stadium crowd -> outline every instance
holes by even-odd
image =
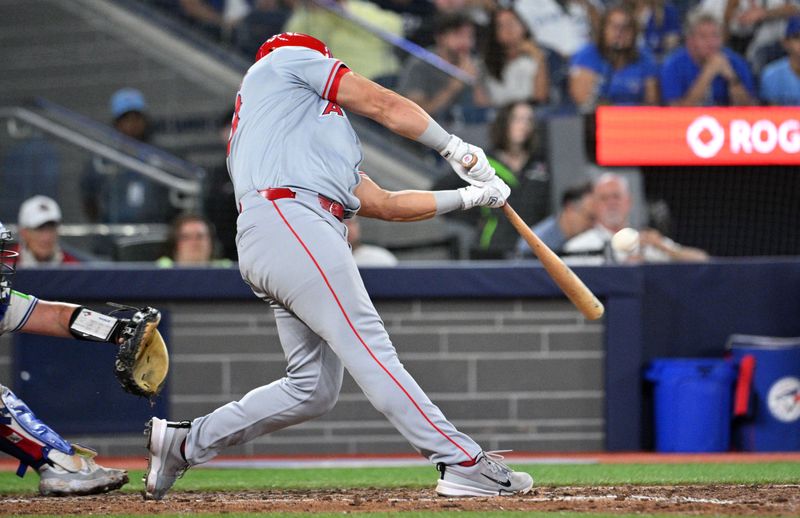
[[[555,113],[591,114],[600,105],[709,106],[766,105],[800,105],[800,1],[796,0],[515,0],[143,0],[224,46],[234,49],[249,59],[264,39],[283,31],[305,32],[323,40],[351,69],[414,100],[450,131],[479,128],[489,137],[483,143],[498,173],[512,186],[513,203],[532,225],[549,220],[551,227],[586,194],[585,186],[561,208],[549,206],[550,178],[537,122]],[[94,160],[88,167],[81,187],[86,220],[99,223],[148,222],[170,223],[177,214],[154,214],[151,209],[165,209],[162,190],[148,194],[149,184],[136,174],[124,174],[124,181],[110,181],[100,162]],[[144,143],[149,135],[147,106],[141,92],[124,88],[114,93],[110,103],[115,129]],[[516,237],[485,210],[468,223],[477,227],[472,258],[507,258],[517,256]],[[207,225],[207,233],[232,241],[234,220],[228,213],[208,202],[205,213],[197,216]],[[209,177],[207,191],[230,193],[223,165]],[[211,244],[229,260],[237,259],[231,242]],[[443,66],[434,67],[420,55],[431,57]],[[403,37],[401,45],[388,43],[392,37]],[[595,215],[585,214],[585,222],[593,222]],[[165,250],[165,256],[174,259],[173,250]]]
[[[497,108],[512,101],[525,100],[547,105],[564,102],[584,111],[600,104],[636,105],[641,104],[748,105],[773,102],[774,98],[765,96],[779,80],[774,72],[764,75],[769,64],[791,56],[794,41],[800,38],[800,2],[793,0],[315,0],[147,0],[211,34],[221,42],[239,49],[248,55],[270,34],[285,31],[306,32],[327,42],[333,53],[362,75],[394,86],[404,77],[415,88],[428,79],[422,70],[411,70],[414,57],[398,52],[382,38],[346,19],[352,17],[392,35],[401,36],[431,51],[475,78],[473,95],[465,97],[455,85],[439,80],[439,92],[446,90],[460,101]],[[697,82],[703,87],[710,79],[713,95],[682,98]],[[741,89],[740,95],[727,91]],[[334,13],[346,13],[344,19]]]

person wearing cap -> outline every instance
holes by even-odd
[[[132,88],[124,88],[115,92],[110,99],[110,110],[112,115],[115,128],[122,133],[137,140],[145,142],[149,139],[149,121],[147,117],[147,105],[144,96],[139,90]]]
[[[76,256],[62,249],[59,240],[58,232],[62,217],[60,208],[56,201],[46,196],[38,195],[28,199],[21,205],[18,218],[19,235],[20,239],[16,249],[19,253],[18,265],[23,267],[75,263],[81,262]]]
[[[169,192],[167,187],[155,182],[135,171],[124,169],[116,164],[94,157],[90,162],[81,179],[82,204],[87,218],[90,222],[107,223],[163,223],[170,220],[175,212],[169,200]],[[151,126],[148,114],[148,106],[142,92],[133,88],[123,88],[114,92],[110,98],[109,105],[113,126],[119,133],[131,139],[147,144],[151,135]]]
[[[18,476],[23,477],[29,467],[39,476],[39,493],[44,496],[74,496],[104,493],[120,488],[130,481],[126,470],[102,467],[94,459],[96,451],[67,441],[45,423],[36,417],[29,407],[0,379],[0,412],[2,428],[0,435],[0,450],[20,461]],[[102,339],[84,331],[89,328],[84,324],[90,319],[94,329],[101,329],[96,323],[104,321],[117,323],[118,319],[72,303],[46,300],[13,289],[12,282],[16,269],[18,253],[11,245],[14,236],[0,222],[0,336],[9,333],[21,333],[119,344],[119,334],[111,333]],[[41,211],[22,211],[34,223],[53,216],[54,202]],[[59,387],[53,387],[54,397],[58,398]],[[35,207],[35,200],[30,207]]]
[[[773,105],[800,105],[800,15],[788,20],[782,44],[787,53],[787,56],[771,63],[764,70],[761,76],[761,98],[765,103]]]

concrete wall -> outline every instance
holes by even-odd
[[[383,301],[377,305],[405,366],[457,427],[470,434],[486,449],[513,449],[521,451],[596,451],[604,449],[604,374],[603,325],[584,320],[567,302],[520,300],[423,300]],[[270,310],[263,302],[198,303],[186,302],[168,304],[163,308],[171,313],[170,419],[192,419],[283,375],[286,366]],[[231,454],[407,453],[414,450],[380,413],[374,410],[347,373],[339,402],[329,415],[227,451]],[[142,435],[130,435],[69,437],[97,448],[104,455],[142,455]],[[0,368],[8,371],[10,347],[1,346]]]
[[[642,370],[651,359],[665,357],[723,356],[728,335],[736,333],[775,336],[800,336],[799,260],[788,259],[715,260],[709,263],[626,266],[578,267],[576,272],[605,304],[606,314],[601,324],[587,323],[565,300],[541,267],[533,263],[446,263],[363,270],[362,276],[397,345],[401,359],[458,426],[472,433],[488,448],[632,451],[650,447],[651,423]],[[112,268],[66,268],[16,272],[15,288],[51,300],[79,300],[99,308],[107,299],[134,304],[149,303],[169,311],[168,337],[174,354],[170,418],[190,418],[244,394],[248,389],[281,375],[284,365],[267,308],[253,297],[235,269],[165,269],[119,265]],[[348,381],[340,402],[330,416],[252,444],[248,452],[308,453],[325,451],[410,451],[406,445]],[[94,357],[91,346],[62,348],[61,353],[85,351],[79,368],[94,374],[82,388],[88,392],[80,405],[70,405],[65,383],[52,382],[27,400],[38,414],[57,428],[66,429],[55,415],[80,416],[87,432],[121,422],[130,414],[112,415],[112,406],[131,399],[118,388],[109,369],[110,358]],[[104,453],[144,455],[138,420],[128,434],[101,437],[70,437],[98,447]],[[15,382],[8,337],[0,337],[0,382]],[[29,351],[29,361],[46,373],[59,373],[60,360]],[[109,389],[93,391],[105,373]],[[87,412],[89,402],[104,408]]]
[[[602,326],[587,322],[566,303],[515,300],[493,301],[414,301],[378,302],[379,310],[407,369],[453,422],[488,449],[511,448],[519,450],[579,451],[603,449],[603,363]],[[177,419],[194,418],[283,375],[285,363],[269,308],[261,302],[243,303],[220,304],[176,304],[171,306],[173,366],[171,381],[171,417]],[[407,442],[369,402],[347,374],[338,404],[328,416],[270,435],[227,453],[234,454],[397,453],[413,451]]]

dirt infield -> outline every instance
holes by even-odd
[[[348,490],[209,492],[172,492],[162,502],[143,501],[141,495],[116,493],[92,497],[69,498],[23,497],[19,495],[0,495],[0,515],[56,514],[60,515],[169,514],[272,512],[305,512],[310,513],[333,512],[468,511],[506,510],[552,512],[596,512],[612,513],[763,516],[800,516],[800,485],[699,485],[695,486],[616,486],[594,487],[539,487],[526,496],[497,498],[439,498],[430,490],[409,490],[362,489]]]
[[[536,464],[561,463],[592,464],[663,464],[800,462],[800,452],[739,452],[717,453],[678,453],[626,452],[564,453],[535,453],[516,452],[505,455],[507,463]],[[220,456],[205,466],[210,467],[271,468],[292,467],[318,467],[322,464],[326,466],[355,467],[398,465],[429,465],[426,460],[415,454],[374,455],[352,454],[302,456],[298,455],[284,456],[248,456],[244,457]],[[131,470],[145,470],[147,462],[143,454],[139,457],[96,457],[97,462],[103,466]],[[0,459],[0,471],[15,472],[20,461],[3,455]]]

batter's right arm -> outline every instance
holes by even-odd
[[[457,174],[470,184],[477,185],[490,181],[495,177],[495,171],[490,165],[482,149],[464,142],[458,136],[449,134],[424,111],[419,105],[395,92],[385,88],[350,70],[341,78],[336,96],[336,102],[346,109],[370,118],[397,134],[428,146],[440,153],[448,162]],[[470,169],[463,168],[462,159],[467,153],[478,157],[477,163]]]
[[[415,190],[389,191],[383,189],[362,172],[362,180],[354,191],[361,204],[359,211],[359,216],[392,221],[417,221],[431,218],[437,215],[461,209],[465,210],[476,206],[501,207],[510,193],[508,186],[498,177],[482,186],[469,186],[455,190],[435,191],[419,191]]]

